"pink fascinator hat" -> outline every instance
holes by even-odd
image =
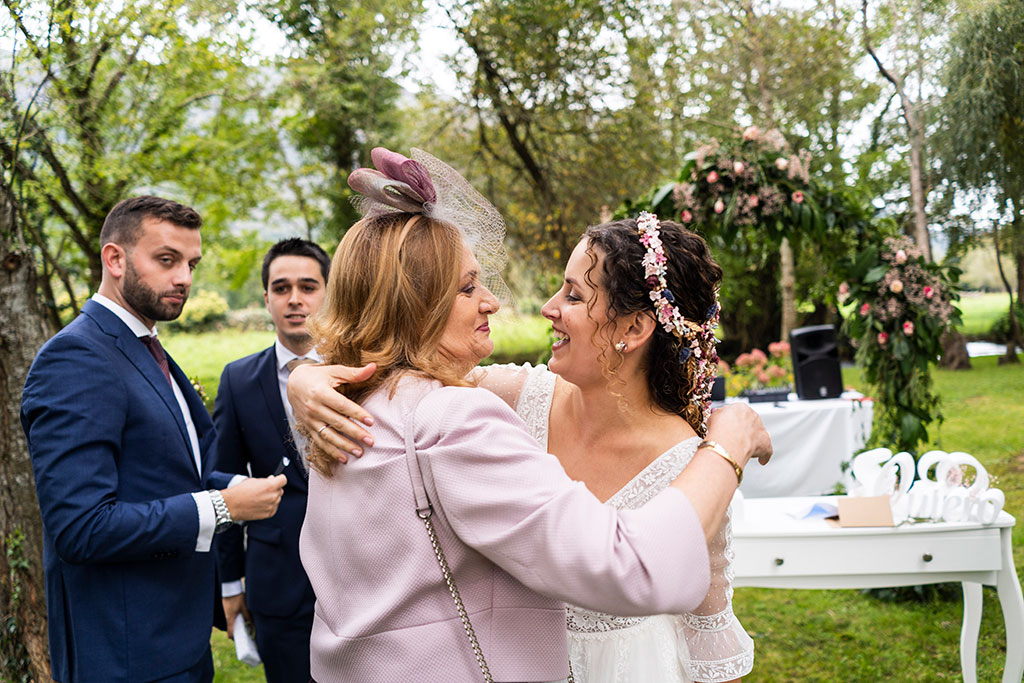
[[[481,265],[481,281],[502,303],[501,313],[515,312],[514,298],[500,274],[508,262],[504,246],[505,224],[501,214],[455,170],[423,150],[411,148],[412,159],[378,146],[371,151],[371,159],[375,168],[357,168],[348,177],[348,185],[360,195],[352,201],[363,217],[393,212],[418,213],[450,224],[457,228]]]

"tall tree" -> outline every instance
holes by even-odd
[[[327,0],[267,0],[261,4],[262,12],[288,36],[291,55],[281,60],[286,76],[279,90],[285,108],[292,114],[283,121],[290,135],[287,143],[301,156],[295,163],[306,171],[293,175],[290,182],[309,234],[322,231],[325,239],[337,240],[356,217],[345,180],[352,169],[369,162],[368,152],[371,147],[390,144],[398,130],[400,87],[395,78],[402,72],[403,51],[408,50],[415,35],[415,20],[423,9],[419,0],[358,0],[342,3]],[[309,172],[314,171],[315,185],[307,186]]]
[[[32,252],[23,235],[20,206],[12,184],[13,172],[8,163],[0,163],[0,426],[0,532],[5,552],[0,553],[0,610],[3,627],[0,633],[0,679],[7,681],[50,680],[42,556],[42,524],[35,492],[31,462],[19,415],[22,390],[32,358],[50,333],[36,295],[36,274]]]
[[[775,3],[750,0],[701,0],[682,4],[681,21],[693,35],[696,42],[690,53],[681,55],[681,87],[702,92],[689,109],[697,108],[698,122],[734,122],[784,130],[794,146],[812,152],[814,176],[837,188],[846,182],[843,151],[848,133],[863,111],[877,97],[878,89],[858,76],[854,68],[861,57],[853,33],[855,14],[835,1],[810,8],[782,7]],[[809,264],[821,261],[812,242],[796,245],[785,237],[770,256],[779,262],[772,267],[778,278],[777,287],[751,288],[758,293],[762,310],[773,310],[766,298],[781,297],[781,330],[776,338],[785,339],[797,323],[797,290],[812,291],[797,284],[802,273],[810,274],[809,282],[821,281]],[[814,291],[822,302],[824,292]]]
[[[1015,284],[1018,298],[1024,289],[1024,113],[1024,11],[1019,0],[994,0],[965,12],[955,28],[950,41],[951,55],[943,75],[946,90],[943,100],[943,133],[939,140],[945,170],[956,183],[980,196],[992,196],[998,200],[1000,210],[991,230],[999,272],[1009,296],[1010,336],[1003,361],[1017,362],[1016,348],[1024,343],[1014,301]],[[1006,276],[1001,256],[1004,251],[1011,254],[1016,265],[1015,283]]]
[[[32,3],[4,0],[6,36],[13,45],[9,68],[0,79],[0,156],[23,185],[26,236],[37,251],[43,271],[42,291],[49,300],[52,324],[58,325],[57,302],[63,300],[73,315],[81,297],[97,287],[100,279],[99,232],[108,209],[128,194],[147,190],[171,194],[204,209],[212,233],[227,215],[247,212],[258,200],[266,166],[275,149],[272,132],[261,126],[263,105],[257,84],[258,70],[244,63],[249,54],[233,6],[213,0],[157,0],[128,3],[100,3],[72,0]]]
[[[861,0],[861,14],[863,45],[881,76],[892,85],[898,99],[909,145],[909,180],[912,232],[916,243],[930,261],[932,256],[926,208],[931,187],[927,171],[927,161],[929,91],[937,84],[937,57],[941,54],[930,37],[945,34],[940,29],[949,12],[945,2],[932,2],[926,7],[925,0],[910,0],[885,4],[871,14],[868,0]],[[879,32],[890,37],[887,47],[891,55],[883,60],[877,41]]]

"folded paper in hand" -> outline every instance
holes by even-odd
[[[244,663],[254,667],[260,665],[261,661],[255,641],[253,639],[243,615],[240,612],[236,617],[234,623],[234,639],[237,658]]]

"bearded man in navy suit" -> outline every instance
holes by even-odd
[[[235,615],[241,612],[251,619],[255,629],[257,646],[268,683],[305,683],[310,680],[309,645],[315,598],[299,558],[298,541],[305,514],[307,495],[306,473],[292,428],[294,420],[286,394],[287,377],[298,362],[320,362],[306,327],[306,319],[317,311],[323,299],[330,260],[322,248],[311,242],[293,237],[274,244],[265,256],[261,273],[265,302],[274,324],[277,338],[273,346],[227,365],[222,374],[214,415],[219,437],[217,444],[217,469],[233,473],[266,476],[284,465],[287,482],[278,512],[272,518],[248,524],[245,530],[235,528],[217,539],[216,547],[221,570],[224,607],[231,637]]]
[[[155,322],[178,318],[187,299],[194,269],[201,257],[200,217],[193,209],[159,197],[144,196],[123,200],[110,211],[101,230],[102,279],[98,293],[84,304],[80,315],[42,347],[31,367],[23,393],[21,419],[28,441],[44,528],[44,563],[52,675],[61,683],[157,681],[179,683],[207,683],[213,679],[210,633],[219,607],[215,561],[210,549],[213,536],[238,521],[267,518],[276,512],[285,478],[275,477],[232,482],[232,476],[213,472],[210,450],[215,439],[214,424],[188,378],[157,342]]]

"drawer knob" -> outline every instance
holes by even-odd
[[[782,566],[784,563],[784,559],[780,557],[781,558],[775,558],[773,563],[777,566]]]
[[[924,562],[931,562],[933,558],[932,554],[928,553],[925,553],[922,558]]]

